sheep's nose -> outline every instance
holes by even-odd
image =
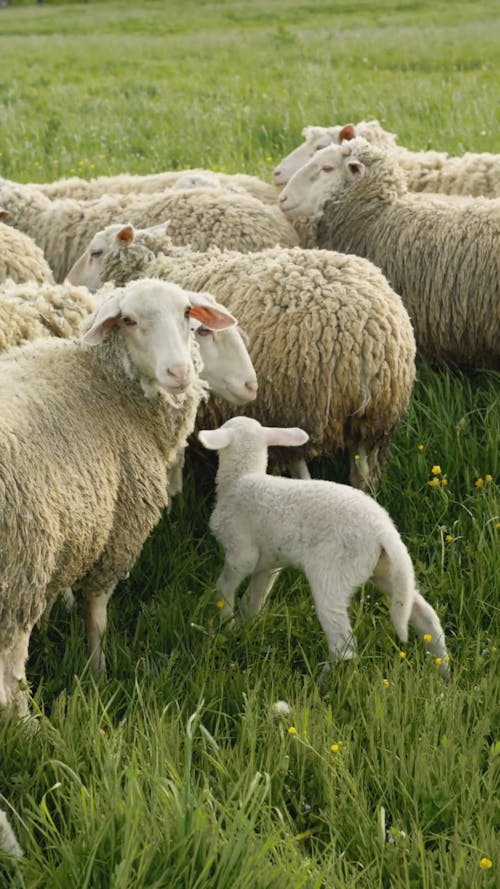
[[[185,388],[189,384],[191,377],[190,369],[189,365],[175,365],[167,369],[167,373],[174,378],[179,387]]]
[[[283,194],[279,196],[278,201],[279,204],[282,205],[286,203],[288,199],[287,195],[283,195]]]
[[[257,381],[248,381],[245,383],[245,387],[249,392],[255,399],[257,395],[258,385]]]
[[[280,179],[282,174],[280,168],[276,168],[273,173],[273,176],[275,180],[279,180]]]

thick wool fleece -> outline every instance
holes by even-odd
[[[39,190],[52,200],[66,197],[78,200],[92,200],[107,195],[115,194],[140,193],[144,194],[158,192],[174,187],[181,177],[209,175],[216,178],[222,188],[250,194],[266,204],[276,204],[278,192],[276,187],[254,176],[239,173],[229,174],[198,169],[179,170],[146,175],[120,174],[113,176],[103,176],[88,180],[77,177],[68,178],[49,183],[30,183],[29,187]]]
[[[103,344],[86,350],[75,341],[45,340],[12,350],[0,359],[0,538],[3,547],[0,562],[0,651],[9,646],[16,628],[30,629],[60,591],[70,585],[89,597],[108,589],[131,570],[149,533],[157,523],[168,500],[167,473],[192,429],[203,385],[198,381],[183,394],[175,397],[159,391],[154,398],[145,398],[139,378],[130,378],[124,370],[124,348],[119,331],[113,330]]]
[[[51,284],[37,285],[31,282],[24,284],[14,284],[9,281],[0,288],[0,352],[5,351],[11,347],[48,336],[69,337],[78,334],[82,320],[96,309],[96,300],[85,287],[76,287],[66,283],[61,285]]]
[[[129,249],[118,249],[103,260],[104,277],[123,283],[133,276],[133,256],[137,256],[138,276],[146,275],[171,280],[190,290],[210,292],[235,315],[250,337],[249,350],[259,383],[258,400],[240,411],[268,426],[300,426],[309,432],[310,440],[302,449],[282,449],[283,466],[298,458],[331,457],[347,446],[352,458],[363,445],[368,453],[371,481],[376,482],[387,455],[388,443],[407,411],[415,374],[415,343],[411,323],[399,296],[393,291],[380,271],[372,263],[355,256],[326,251],[276,248],[255,254],[223,253],[195,253],[186,248],[171,248],[169,255],[161,253],[145,267],[148,252],[133,244]],[[199,409],[198,427],[220,425],[237,411],[215,397]],[[154,246],[154,237],[148,236],[148,248]]]
[[[380,267],[396,291],[400,294],[413,323],[418,351],[432,363],[449,363],[471,368],[498,367],[500,362],[500,207],[497,201],[407,193],[403,170],[397,168],[392,154],[386,154],[374,146],[365,145],[356,147],[355,157],[363,162],[366,168],[364,176],[347,178],[324,204],[314,223],[314,240],[318,247],[355,253],[368,259]]]
[[[57,281],[61,282],[76,260],[83,252],[97,231],[118,219],[124,219],[139,227],[146,227],[170,220],[169,232],[174,244],[189,244],[195,249],[202,251],[211,246],[234,249],[246,252],[259,250],[279,244],[290,246],[298,244],[298,235],[278,208],[265,205],[253,197],[210,188],[147,194],[106,196],[97,201],[79,202],[69,199],[53,201],[30,187],[1,184],[0,189],[0,202],[9,212],[12,225],[30,235],[43,250]]]
[[[32,281],[40,283],[53,282],[53,275],[42,251],[31,238],[11,226],[0,222],[0,283],[10,279],[17,283]]]

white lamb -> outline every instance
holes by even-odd
[[[408,621],[425,640],[428,651],[438,659],[443,675],[448,673],[448,658],[443,630],[437,614],[417,590],[411,558],[387,512],[367,494],[347,486],[320,480],[303,481],[271,476],[266,473],[268,445],[299,446],[307,441],[307,433],[298,428],[269,428],[248,417],[235,417],[218,429],[199,431],[199,439],[206,448],[219,451],[216,505],[210,520],[210,528],[225,551],[225,564],[217,583],[217,594],[226,602],[222,614],[233,616],[235,593],[240,583],[250,574],[251,578],[240,607],[245,618],[255,615],[265,602],[279,569],[288,565],[302,568],[310,584],[318,617],[326,634],[332,661],[350,659],[356,655],[356,645],[348,614],[349,601],[356,588],[369,579],[390,596],[392,622],[401,641],[407,642]]]
[[[415,152],[397,144],[395,135],[385,130],[376,119],[355,124],[339,125],[330,127],[310,126],[301,131],[306,140],[282,160],[274,172],[274,183],[282,188],[297,170],[310,160],[316,152],[330,145],[337,145],[346,140],[361,136],[371,143],[385,149],[391,148],[407,178],[408,190],[416,192],[427,192],[467,196],[500,197],[500,154],[468,152],[461,156],[451,156],[447,153],[431,150]]]

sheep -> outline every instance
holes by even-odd
[[[42,251],[31,238],[1,221],[0,222],[0,284],[7,279],[20,283],[28,281],[34,281],[40,283],[53,282],[52,273]],[[0,208],[0,221],[9,218],[8,212]]]
[[[294,175],[281,194],[280,207],[289,219],[308,217],[312,219],[316,247],[351,251],[370,260],[380,268],[396,291],[400,294],[412,320],[419,353],[433,364],[447,363],[472,368],[498,367],[500,355],[500,207],[499,201],[477,198],[458,198],[411,193],[407,191],[404,175],[391,155],[359,138],[323,149]]]
[[[23,856],[23,851],[20,846],[11,827],[6,814],[3,810],[0,809],[0,851],[2,851],[14,858],[19,858]]]
[[[190,243],[193,249],[206,250],[210,245],[247,251],[256,251],[279,243],[291,247],[299,242],[294,229],[277,208],[268,206],[248,195],[231,193],[211,188],[200,188],[141,195],[117,195],[104,197],[97,201],[82,203],[68,199],[51,201],[44,195],[30,188],[0,182],[0,201],[9,211],[12,225],[30,235],[41,246],[58,282],[62,281],[95,232],[115,219],[125,216],[135,225],[148,226],[170,217],[170,235],[175,244]]]
[[[168,474],[194,425],[195,414],[205,388],[198,376],[199,359],[190,329],[190,317],[198,317],[206,327],[217,329],[233,325],[236,319],[200,294],[189,293],[173,284],[145,279],[113,292],[86,321],[82,340],[46,339],[12,349],[0,359],[0,538],[3,546],[0,562],[0,705],[14,707],[22,717],[29,709],[20,685],[25,679],[25,668],[31,629],[61,590],[71,585],[84,598],[93,672],[105,668],[99,642],[106,624],[106,604],[117,582],[128,574],[169,499]]]
[[[51,199],[70,198],[78,200],[92,200],[109,194],[131,194],[160,192],[172,188],[191,187],[195,184],[215,186],[231,191],[248,193],[266,204],[276,204],[278,192],[274,186],[254,176],[240,173],[230,174],[202,169],[188,169],[146,175],[120,174],[112,176],[103,176],[88,180],[77,177],[68,178],[49,183],[29,183],[29,187],[40,191]]]
[[[195,291],[208,290],[237,317],[250,336],[250,352],[259,380],[259,397],[246,411],[266,424],[283,425],[291,422],[308,426],[312,436],[298,458],[283,454],[281,468],[306,479],[309,475],[305,461],[317,457],[331,458],[345,448],[349,452],[351,484],[367,487],[376,484],[387,457],[389,441],[406,412],[415,376],[415,344],[411,323],[398,295],[392,290],[378,268],[359,257],[326,251],[276,248],[252,254],[213,251],[203,254],[172,246],[166,234],[157,230],[138,233],[135,241],[133,226],[112,226],[96,235],[87,251],[70,272],[69,279],[95,288],[108,279],[120,284],[135,276],[148,275],[168,279]],[[216,399],[202,407],[197,422],[213,426],[228,418],[228,409]],[[154,258],[160,246],[164,251]]]
[[[97,303],[96,298],[84,287],[76,287],[67,283],[60,285],[46,283],[41,285],[32,282],[17,284],[9,280],[0,287],[0,353],[12,347],[48,336],[69,337],[78,333],[83,319],[96,309]]]
[[[225,552],[224,567],[217,581],[217,595],[224,603],[223,616],[233,618],[236,589],[249,574],[250,580],[241,602],[241,612],[246,619],[258,613],[270,592],[278,571],[285,566],[299,567],[306,573],[320,623],[327,637],[330,656],[333,661],[350,659],[356,656],[356,644],[348,614],[349,602],[355,589],[370,579],[390,597],[392,622],[401,641],[408,641],[408,620],[426,642],[427,650],[437,658],[444,676],[448,674],[448,658],[443,630],[436,612],[417,590],[412,562],[409,553],[386,510],[367,494],[348,486],[321,480],[300,481],[271,476],[266,473],[268,446],[300,446],[308,439],[307,433],[299,428],[269,428],[245,416],[228,420],[221,428],[201,431],[197,434],[204,447],[219,452],[216,503],[208,525]]]
[[[326,127],[309,126],[302,131],[305,141],[281,161],[273,172],[274,184],[282,188],[296,171],[313,157],[315,153],[331,144],[339,144],[343,141],[359,136],[382,148],[392,149],[407,178],[408,190],[416,192],[426,192],[495,198],[500,198],[500,154],[468,152],[461,156],[451,156],[444,152],[430,151],[414,152],[397,144],[395,135],[383,129],[378,120]]]

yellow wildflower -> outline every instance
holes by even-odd
[[[342,742],[338,742],[330,745],[330,750],[334,753],[335,753],[339,752]]]
[[[217,608],[221,609],[224,608],[225,604],[225,600],[221,599],[220,599],[215,603]]]
[[[486,857],[482,857],[479,862],[479,867],[482,869],[491,869],[493,865],[493,861],[490,858]]]
[[[486,474],[484,478],[485,482],[488,483],[492,482],[493,480],[493,476],[490,474]]]
[[[354,458],[355,462],[359,462],[360,458],[360,455],[359,454],[355,454]]]
[[[428,633],[425,633],[423,637],[424,642],[431,642],[432,640],[432,635]]]
[[[390,687],[390,683],[389,680],[384,678],[383,681],[384,688],[386,688],[386,689]]]
[[[399,656],[401,660],[404,660],[406,657],[406,653],[404,651],[400,650],[399,652]]]
[[[445,537],[445,541],[449,543],[453,541],[453,536],[449,534],[448,533]]]
[[[443,661],[442,662],[442,658],[438,656],[434,659],[434,663],[437,665],[441,665]]]
[[[497,530],[500,529],[500,522],[496,522],[495,525],[495,527]]]
[[[474,481],[474,486],[478,488],[482,488],[484,486],[484,482],[483,478],[479,478]]]
[[[426,483],[431,487],[438,487],[440,484],[440,480],[436,477],[435,477],[430,480]]]
[[[419,443],[417,447],[418,450],[422,452],[425,448],[425,445],[423,443]]]
[[[290,726],[287,731],[291,735],[296,735],[297,733],[297,731],[295,727],[294,726]]]
[[[443,477],[441,481],[441,485],[444,487],[448,485],[448,481],[446,477]]]
[[[434,465],[431,470],[431,471],[433,475],[437,475],[441,474],[441,467],[438,465]]]

